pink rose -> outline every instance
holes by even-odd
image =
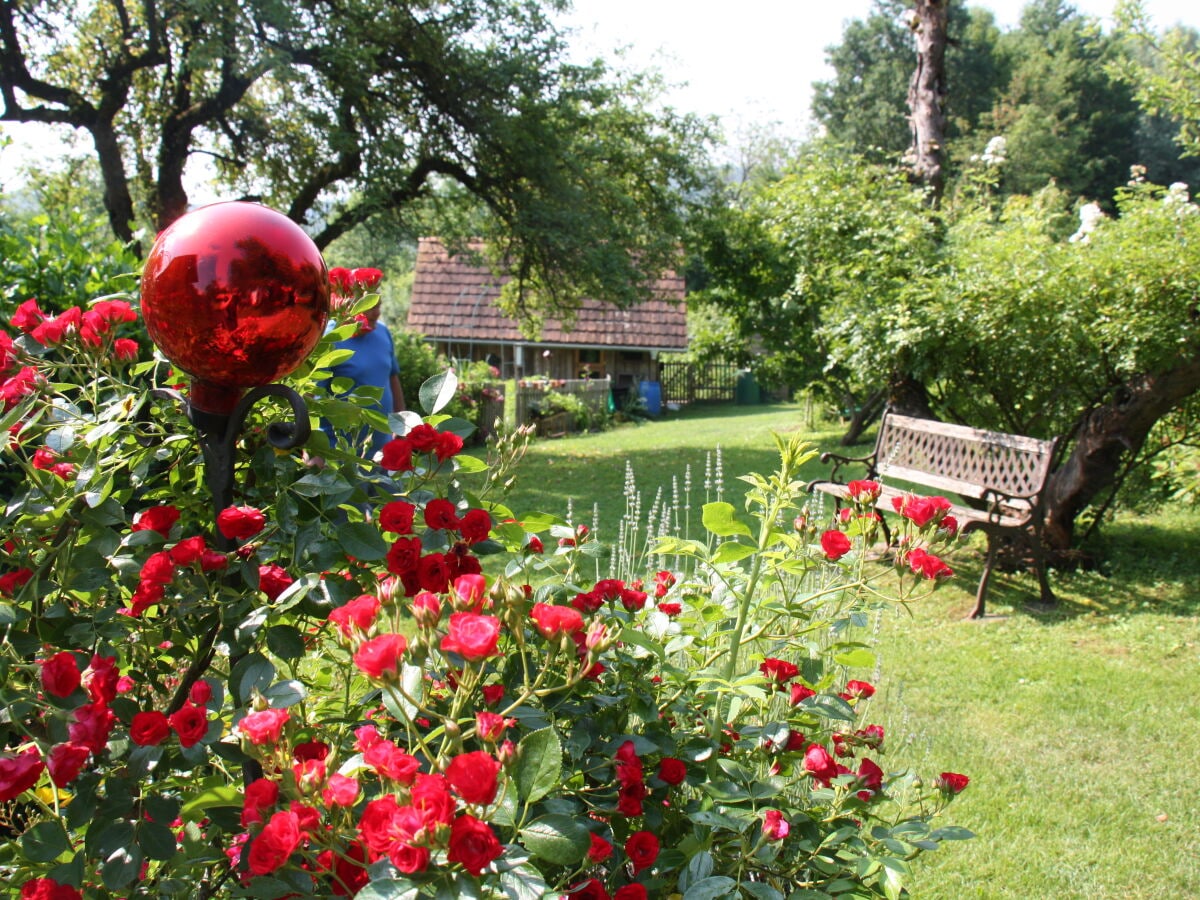
[[[767,809],[764,813],[762,832],[763,836],[767,841],[776,842],[781,841],[786,838],[790,830],[790,825],[779,810],[773,809]]]
[[[263,710],[252,712],[243,717],[238,724],[238,729],[252,745],[259,746],[269,744],[273,745],[279,742],[284,724],[291,718],[287,710],[270,708]]]
[[[407,640],[403,635],[390,633],[380,635],[362,644],[352,658],[356,667],[370,678],[378,680],[385,680],[396,677],[400,669],[402,658],[407,649]]]
[[[463,612],[456,612],[449,617],[449,633],[441,639],[441,651],[457,654],[469,662],[482,660],[497,654],[501,623],[496,617]]]

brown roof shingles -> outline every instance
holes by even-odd
[[[449,254],[437,238],[420,239],[407,328],[432,339],[528,343],[513,319],[503,316],[493,303],[506,279]],[[543,327],[539,343],[663,350],[684,350],[688,346],[683,277],[671,272],[658,279],[655,290],[663,299],[654,299],[623,310],[602,301],[584,299],[571,331],[565,331],[558,321],[547,320]]]

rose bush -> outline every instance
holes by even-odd
[[[492,495],[521,452],[520,438],[497,440],[490,463],[460,453],[471,426],[439,412],[456,391],[452,373],[430,380],[419,393],[427,415],[395,414],[386,423],[397,435],[374,465],[334,446],[315,428],[309,449],[327,461],[319,470],[265,440],[271,409],[253,411],[241,440],[236,501],[213,511],[193,429],[160,389],[176,381],[166,364],[127,352],[138,333],[133,304],[109,297],[87,310],[46,317],[34,303],[0,339],[6,462],[23,477],[0,522],[0,705],[0,800],[4,806],[0,871],[23,897],[586,897],[755,897],[900,896],[913,858],[967,832],[931,823],[968,779],[950,771],[929,779],[883,761],[885,734],[868,716],[873,684],[850,676],[875,662],[860,629],[885,592],[906,602],[950,572],[935,551],[954,537],[939,503],[914,499],[901,509],[900,550],[889,582],[865,560],[878,523],[869,489],[857,490],[847,511],[818,528],[796,472],[810,451],[795,439],[779,440],[780,470],[753,476],[745,511],[717,501],[703,508],[704,536],[662,538],[655,549],[659,572],[603,572],[606,549],[588,528],[536,513],[517,516]],[[318,416],[351,425],[375,415],[319,389],[362,302],[340,311],[348,323],[328,334],[292,382]]]

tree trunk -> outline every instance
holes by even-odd
[[[916,0],[913,12],[913,28],[916,36],[917,64],[910,83],[907,101],[910,111],[912,170],[914,180],[930,186],[932,205],[936,206],[940,200],[944,186],[944,152],[946,121],[944,110],[947,93],[945,70],[945,51],[947,43],[947,0]]]
[[[894,371],[888,386],[887,404],[892,411],[904,415],[919,418],[938,418],[933,413],[928,392],[924,384],[912,375],[902,371]]]
[[[1175,368],[1162,373],[1142,376],[1126,384],[1112,401],[1087,413],[1079,426],[1071,453],[1064,463],[1053,474],[1047,489],[1045,538],[1052,552],[1065,552],[1071,548],[1076,518],[1096,495],[1113,484],[1120,471],[1125,453],[1138,453],[1156,422],[1200,388],[1200,355],[1181,361]]]
[[[884,404],[887,392],[883,389],[879,389],[871,394],[865,401],[854,410],[846,431],[840,440],[840,445],[849,446],[859,443],[862,434],[868,426],[878,415]]]

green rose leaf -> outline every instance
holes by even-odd
[[[422,407],[426,413],[431,415],[446,407],[454,398],[458,385],[458,377],[452,368],[448,368],[445,372],[434,376],[425,381],[419,390],[419,399]]]
[[[526,735],[520,740],[518,762],[514,773],[519,796],[525,803],[532,803],[544,796],[560,784],[563,752],[557,735],[551,728],[544,728]]]
[[[559,814],[549,814],[534,821],[519,831],[521,844],[533,855],[557,865],[571,865],[583,859],[590,847],[590,837],[588,831],[577,818]]]
[[[683,896],[683,900],[714,900],[725,897],[738,885],[734,879],[724,876],[712,876],[696,882],[690,886]]]
[[[357,559],[365,561],[377,561],[385,558],[389,548],[388,543],[383,539],[377,526],[363,522],[354,522],[342,525],[337,532],[338,543],[347,554]]]
[[[756,547],[734,541],[727,541],[719,545],[711,560],[714,565],[725,564],[735,562],[753,555],[756,551]]]
[[[33,826],[21,836],[21,848],[25,856],[30,862],[43,863],[54,861],[69,849],[68,837],[60,822],[56,820],[48,820]]]
[[[155,821],[142,821],[136,827],[136,840],[138,848],[150,859],[161,860],[171,859],[177,853],[175,833],[167,826]]]
[[[736,535],[752,537],[752,533],[748,525],[736,518],[735,509],[732,505],[726,502],[713,502],[704,504],[702,519],[704,527],[713,534],[722,537],[728,537]]]
[[[356,900],[409,900],[418,896],[418,890],[408,880],[388,879],[371,882],[355,895]]]

